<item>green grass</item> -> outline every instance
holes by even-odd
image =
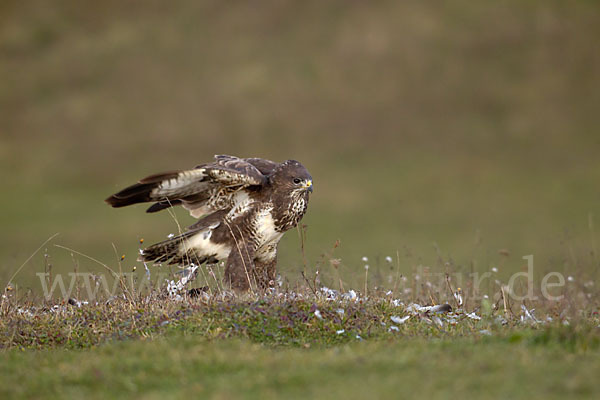
[[[8,351],[0,354],[0,394],[5,398],[56,398],[75,397],[98,398],[182,398],[204,396],[212,398],[374,398],[393,397],[447,398],[452,395],[473,398],[593,398],[600,394],[600,387],[596,378],[600,372],[598,349],[569,351],[558,341],[540,345],[497,339],[476,340],[467,338],[444,341],[402,338],[395,340],[354,343],[334,347],[312,346],[308,348],[273,347],[245,340],[214,341],[191,335],[168,335],[156,340],[113,343],[85,351],[46,350],[39,352]]]
[[[600,392],[595,376],[600,372],[600,322],[596,306],[584,306],[576,292],[567,293],[569,300],[536,311],[539,322],[523,319],[515,304],[510,309],[492,308],[475,310],[482,319],[470,318],[462,308],[451,313],[412,312],[405,306],[373,292],[369,298],[330,300],[305,288],[303,292],[237,296],[225,293],[180,301],[152,296],[121,299],[80,306],[33,302],[8,292],[0,310],[0,395],[4,398],[61,398],[68,397],[105,398],[138,397],[143,398],[204,396],[220,398],[348,398],[414,396],[433,398],[456,396],[489,398],[592,398]],[[409,319],[401,323],[394,318],[409,315]],[[569,306],[578,307],[569,316]]]
[[[447,323],[441,327],[432,322],[431,316],[414,315],[409,323],[394,324],[390,317],[408,314],[404,307],[394,306],[389,299],[378,298],[364,302],[344,301],[331,301],[305,294],[302,299],[286,299],[270,296],[247,299],[225,298],[211,298],[208,302],[200,301],[180,302],[167,299],[152,299],[149,303],[142,299],[132,302],[115,300],[109,304],[86,305],[79,307],[64,305],[31,307],[25,304],[3,304],[3,319],[0,325],[0,348],[42,349],[53,348],[79,349],[92,347],[115,340],[134,339],[160,336],[172,333],[180,333],[211,339],[243,338],[270,345],[303,346],[313,344],[328,346],[352,342],[359,336],[365,339],[387,339],[399,336],[410,337],[448,338],[477,335],[483,330],[505,335],[511,329],[499,323],[490,315],[483,320],[473,320],[460,313],[455,324]],[[391,325],[398,325],[394,331],[390,330]],[[314,315],[318,309],[320,317]]]

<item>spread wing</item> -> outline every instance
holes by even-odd
[[[113,207],[120,207],[143,202],[157,202],[148,208],[147,212],[155,212],[179,204],[190,211],[191,215],[198,218],[207,214],[230,206],[232,195],[241,189],[251,186],[261,186],[265,184],[267,179],[264,173],[278,165],[268,160],[256,159],[243,159],[232,156],[222,155],[217,155],[212,163],[200,165],[191,170],[176,171],[158,174],[149,176],[113,195],[104,200]]]

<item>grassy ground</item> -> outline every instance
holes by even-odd
[[[150,302],[113,300],[111,304],[36,306],[4,300],[0,331],[0,394],[5,398],[62,398],[66,397],[117,398],[133,396],[143,398],[180,398],[200,395],[215,398],[348,398],[414,396],[445,399],[450,395],[484,398],[592,398],[600,393],[600,386],[595,378],[600,371],[600,332],[597,312],[581,312],[567,324],[564,316],[550,310],[536,322],[493,310],[477,319],[458,309],[451,313],[415,312],[386,298],[331,299],[306,293],[293,299],[286,296],[231,297],[176,301],[168,299],[155,299]],[[553,322],[544,322],[549,314],[554,317]],[[410,316],[406,321],[397,320],[402,316]]]
[[[63,398],[67,397],[112,398],[138,397],[143,398],[184,398],[202,396],[213,398],[374,398],[393,397],[447,398],[451,396],[528,399],[595,398],[600,392],[596,377],[600,371],[598,348],[585,352],[565,350],[561,343],[553,342],[541,345],[495,339],[476,340],[464,338],[450,342],[413,339],[350,344],[336,347],[276,348],[246,341],[208,341],[192,336],[170,335],[151,342],[124,342],[107,345],[90,352],[47,350],[40,353],[23,352],[16,350],[0,354],[1,392],[4,398]]]
[[[170,298],[162,291],[134,295],[128,288],[117,297],[86,304],[35,300],[30,294],[18,296],[12,291],[6,292],[0,304],[0,394],[7,398],[128,397],[153,398],[157,397],[178,398],[201,395],[216,398],[354,398],[414,395],[441,398],[457,395],[482,398],[590,398],[600,393],[600,387],[594,378],[600,370],[600,320],[595,296],[590,300],[574,286],[565,291],[563,301],[528,303],[535,311],[509,298],[494,303],[484,298],[468,307],[451,295],[452,305],[440,311],[397,300],[393,293],[371,292],[369,297],[353,291],[343,293],[307,284],[302,290],[238,296],[223,291],[194,298]],[[431,292],[421,294],[421,304],[432,298],[446,299],[444,291],[434,286]]]

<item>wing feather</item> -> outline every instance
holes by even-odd
[[[264,176],[270,175],[280,164],[267,159],[257,158],[246,158],[243,160],[252,165],[258,169]]]
[[[174,171],[152,175],[142,179],[137,183],[122,190],[106,199],[106,202],[114,207],[120,207],[143,202],[156,202],[146,211],[155,212],[179,204],[188,210],[192,216],[199,218],[207,214],[227,207],[233,193],[249,186],[262,186],[268,181],[265,172],[272,170],[277,164],[267,160],[257,159],[242,159],[237,157],[225,155],[217,155],[214,162],[197,166],[193,170]]]

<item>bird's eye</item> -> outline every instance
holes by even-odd
[[[302,180],[298,178],[294,178],[293,181],[295,184],[299,184],[301,181]]]

